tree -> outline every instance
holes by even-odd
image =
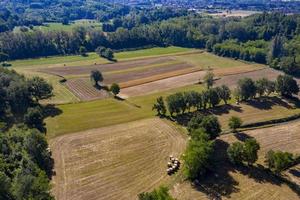
[[[92,70],[94,71],[91,71],[90,77],[92,81],[94,81],[95,86],[98,86],[98,82],[102,82],[104,80],[101,72],[97,70]]]
[[[165,116],[166,114],[166,109],[163,98],[161,95],[160,97],[158,97],[155,104],[153,105],[152,110],[156,110],[158,115],[161,116]]]
[[[35,107],[33,108],[29,108],[27,112],[24,116],[24,121],[26,125],[30,128],[36,128],[41,131],[43,131],[43,125],[44,127],[43,121],[44,117],[43,116],[42,111],[39,107]]]
[[[242,143],[238,142],[234,142],[234,143],[230,145],[230,146],[227,150],[227,154],[230,161],[234,164],[242,164],[243,160],[244,147]]]
[[[280,75],[277,77],[276,84],[276,91],[279,93],[283,96],[290,97],[294,94],[297,95],[299,91],[299,88],[297,83],[296,80],[294,80],[292,76],[286,75]]]
[[[155,191],[149,192],[145,192],[138,195],[138,199],[141,200],[174,200],[169,193],[169,191],[167,187],[161,186],[159,188],[154,190]]]
[[[214,83],[214,74],[213,73],[208,71],[205,76],[204,78],[204,82],[206,85],[208,89],[212,87]]]
[[[203,129],[206,134],[208,134],[210,139],[215,139],[221,132],[221,126],[217,118],[218,117],[216,117],[212,115],[205,116],[201,114],[196,114],[195,116],[191,118],[191,119],[188,123],[187,128],[189,132],[190,133],[195,130],[199,129]]]
[[[255,97],[256,93],[256,88],[255,84],[253,80],[249,78],[243,78],[238,81],[238,91],[241,93],[239,94],[242,100],[254,99],[253,98]]]
[[[214,107],[219,104],[221,100],[218,94],[218,89],[216,88],[209,88],[207,91],[209,103],[211,107]]]
[[[175,113],[177,114],[177,115],[181,113],[183,114],[186,111],[187,107],[183,93],[179,93],[181,92],[170,95],[166,98],[168,109],[172,117],[174,112]]]
[[[223,100],[226,105],[227,103],[227,101],[231,99],[231,92],[228,86],[224,85],[223,85],[219,87],[216,87],[216,90],[218,94],[219,98]]]
[[[246,139],[246,140],[244,144],[244,160],[249,164],[247,165],[251,165],[257,161],[258,157],[258,151],[260,148],[260,146],[258,142],[254,139],[250,138],[251,139]]]
[[[185,165],[184,166],[184,173],[188,179],[193,180],[199,178],[206,173],[207,169],[209,169],[211,158],[213,152],[214,142],[212,141],[206,140],[207,136],[203,136],[203,139],[201,136],[199,140],[190,140],[185,153],[184,157],[183,157]]]
[[[266,157],[266,162],[271,170],[277,173],[279,173],[286,169],[290,167],[294,162],[293,154],[286,152],[279,151],[275,152],[272,150],[271,150],[267,152]]]
[[[53,87],[45,81],[45,79],[38,77],[33,77],[33,78],[29,80],[29,91],[34,99],[37,101],[44,99],[47,99],[53,96]]]
[[[210,137],[210,139],[214,139],[219,136],[219,135],[221,132],[221,126],[219,122],[217,117],[212,115],[209,115],[204,117],[200,125],[200,128],[203,128],[205,131]]]
[[[242,123],[242,121],[239,117],[233,116],[229,119],[229,121],[228,126],[234,131],[232,132],[236,132],[236,129],[241,127]]]
[[[101,57],[105,58],[109,60],[113,60],[114,58],[114,53],[110,48],[106,48],[101,46],[99,47],[95,50],[97,54]]]
[[[83,56],[87,56],[87,50],[84,46],[80,46],[79,51],[80,55]]]
[[[114,95],[115,96],[119,94],[120,90],[120,86],[118,84],[114,83],[113,83],[110,88],[110,90]]]
[[[283,46],[284,42],[282,37],[278,35],[276,35],[273,39],[271,43],[270,51],[268,57],[269,63],[274,59],[276,58],[280,58],[282,56],[283,52]]]

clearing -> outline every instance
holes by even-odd
[[[56,174],[53,178],[54,187],[53,192],[56,198],[60,200],[104,199],[117,200],[122,199],[127,200],[137,199],[137,194],[145,191],[149,191],[157,187],[161,184],[169,184],[174,179],[166,174],[166,164],[170,154],[179,157],[185,148],[186,142],[186,138],[178,129],[174,127],[168,122],[155,118],[144,120],[123,124],[71,134],[56,138],[50,141],[50,145],[55,161],[55,170]]]

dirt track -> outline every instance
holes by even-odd
[[[92,200],[96,199],[119,200],[131,200],[137,198],[137,194],[146,191],[151,190],[163,183],[169,182],[172,178],[166,175],[166,165],[169,155],[179,156],[183,152],[186,142],[185,137],[174,127],[159,119],[155,118],[108,127],[77,133],[56,138],[49,143],[55,160],[55,168],[56,174],[53,178],[54,187],[53,192],[57,200]]]

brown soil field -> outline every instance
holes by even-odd
[[[174,60],[173,58],[169,57],[156,57],[154,58],[148,58],[137,60],[125,61],[107,64],[95,65],[87,66],[81,67],[83,66],[65,67],[57,67],[53,68],[41,69],[40,71],[45,73],[54,74],[60,76],[84,75],[89,75],[92,70],[99,70],[104,73],[106,72],[110,72],[116,70],[126,70],[132,68],[134,68],[138,66],[141,67],[149,65],[153,65],[158,64],[169,62]]]
[[[134,86],[123,88],[121,90],[120,96],[123,98],[127,98],[132,96],[136,96],[154,93],[171,89],[185,86],[194,84],[199,82],[199,78],[200,79],[207,73],[204,71],[200,71],[198,72],[197,72],[181,75],[163,79],[147,83],[141,84]]]
[[[145,79],[140,79],[132,81],[121,83],[122,90],[120,95],[125,98],[142,95],[149,94],[179,87],[195,84],[202,80],[206,73],[206,71],[199,71],[196,69],[199,72],[186,73],[190,71],[187,68],[186,70],[182,70],[182,74],[176,73],[181,71],[176,71],[171,73],[161,74],[156,76],[152,76]],[[226,82],[230,83],[230,81],[236,84],[238,76],[242,77],[244,73],[250,75],[250,77],[254,77],[255,75],[260,73],[261,70],[265,70],[265,68],[258,66],[246,67],[245,65],[240,67],[226,68],[213,70],[216,76],[220,77],[222,78],[216,81],[216,85],[226,84]]]
[[[292,200],[298,200],[300,197],[300,193],[295,189],[264,170],[264,157],[267,151],[271,150],[280,150],[298,154],[300,153],[300,133],[300,120],[290,122],[271,127],[258,129],[242,132],[235,134],[229,134],[221,136],[216,142],[217,150],[215,157],[219,160],[216,166],[216,171],[197,184],[192,185],[187,182],[178,183],[172,190],[173,196],[181,200],[200,199],[244,199],[253,200],[262,199],[283,200],[287,199]],[[260,144],[261,148],[259,152],[259,159],[258,163],[252,167],[234,167],[227,162],[226,155],[226,150],[230,143],[237,141],[244,141],[245,138],[255,137]],[[297,166],[292,176],[284,175],[295,184],[299,183],[299,166]]]
[[[54,167],[56,174],[53,178],[53,193],[57,200],[92,200],[96,199],[100,200],[104,199],[111,200],[127,200],[137,199],[137,194],[142,192],[151,190],[161,184],[167,184],[174,179],[166,174],[166,165],[170,154],[179,157],[185,148],[186,142],[185,136],[176,128],[171,125],[167,122],[156,118],[138,121],[76,133],[58,137],[50,141],[50,145],[55,163]]]
[[[79,79],[72,79],[67,81],[66,84],[66,85],[70,91],[76,95],[80,100],[87,101],[91,100],[107,98],[109,97],[109,93],[106,91],[102,89],[100,90],[93,87],[91,82],[90,80],[78,78]]]
[[[284,174],[288,179],[300,186],[300,164],[297,165],[287,170],[286,171]]]

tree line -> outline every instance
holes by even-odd
[[[43,78],[35,77],[28,79],[12,70],[0,68],[0,170],[0,199],[17,200],[28,199],[39,200],[41,199],[50,200],[54,199],[50,193],[50,178],[52,174],[53,163],[46,138],[43,133],[45,130],[44,126],[45,108],[39,104],[40,100],[48,98],[52,96],[52,86],[47,83]]]
[[[253,99],[257,97],[268,96],[275,92],[285,97],[291,97],[298,94],[299,88],[297,82],[289,75],[279,75],[275,81],[271,81],[266,78],[262,78],[255,81],[250,78],[245,78],[238,80],[236,88],[232,92],[228,86],[224,85],[216,87],[213,87],[213,75],[209,72],[205,77],[205,82],[207,86],[207,89],[200,92],[194,91],[182,92],[178,92],[174,94],[167,96],[164,101],[163,97],[159,97],[154,104],[152,109],[157,111],[158,116],[164,116],[169,112],[171,116],[184,114],[184,113],[196,110],[198,111],[205,110],[209,108],[213,108],[220,104],[222,100],[226,104],[230,100],[232,95],[239,102]]]

